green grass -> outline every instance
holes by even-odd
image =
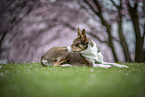
[[[25,64],[1,64],[2,68],[0,68],[0,97],[145,97],[145,63],[126,63],[125,65],[129,66],[129,68],[118,68],[114,67],[106,69],[104,68],[82,67],[76,67],[78,66],[72,67],[43,67],[38,63],[27,63]]]

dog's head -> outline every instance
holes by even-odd
[[[79,29],[78,27],[78,34],[77,38],[73,41],[73,44],[67,47],[67,51],[70,52],[79,52],[85,50],[88,46],[88,39],[85,33],[85,29],[82,30],[82,34]]]

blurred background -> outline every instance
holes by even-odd
[[[0,3],[0,63],[9,63],[14,62],[18,63],[33,62],[40,62],[40,58],[46,51],[52,47],[57,46],[66,46],[70,45],[77,36],[77,28],[86,29],[87,36],[91,38],[96,42],[98,47],[104,56],[104,61],[119,62],[145,62],[145,0],[1,0]]]

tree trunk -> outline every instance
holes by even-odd
[[[125,38],[122,32],[121,23],[119,21],[118,25],[119,27],[118,28],[119,32],[118,30],[119,33],[120,43],[124,53],[126,63],[127,62],[132,62],[130,56],[129,50],[127,44],[125,40]]]
[[[129,10],[128,8],[129,12],[129,13],[131,17],[131,18],[134,28],[136,38],[135,49],[135,62],[143,62],[143,54],[144,56],[143,47],[143,38],[141,36],[139,26],[138,18],[137,9],[137,4],[133,9],[129,4]]]
[[[145,50],[143,51],[144,53],[144,57],[143,62],[145,62]]]
[[[121,9],[122,5],[120,2],[120,7],[118,7],[119,20],[118,23],[118,30],[120,41],[120,43],[122,47],[124,54],[126,63],[127,62],[132,62],[132,60],[131,60],[129,51],[128,46],[125,40],[125,38],[123,34],[122,27],[122,20]]]
[[[136,36],[136,41],[135,54],[135,62],[143,62],[143,54],[144,56],[143,52],[144,54],[143,49],[142,37],[140,36]],[[138,28],[133,28],[136,29]]]
[[[114,57],[115,62],[118,62],[117,54],[116,54],[113,42],[113,38],[111,32],[111,26],[107,28],[107,29],[109,40],[108,42],[110,43],[108,44],[111,49],[112,52]]]
[[[124,53],[125,59],[126,62],[130,62],[133,60],[131,60],[129,51],[128,46],[126,42],[125,38],[123,34],[122,27],[122,12],[121,14],[122,8],[122,0],[118,1],[120,2],[120,5],[116,5],[116,3],[112,0],[111,1],[116,8],[117,8],[118,12],[119,19],[118,22],[118,30],[120,41],[120,43]]]
[[[0,41],[0,55],[1,57],[2,49],[2,44],[5,37],[8,31],[5,31],[2,35]]]
[[[90,0],[84,0],[84,1],[91,9],[100,19],[102,24],[106,27],[107,31],[106,31],[108,35],[109,40],[108,41],[108,46],[110,47],[113,54],[113,55],[115,62],[118,62],[117,54],[116,54],[113,42],[113,38],[111,32],[111,25],[109,24],[108,23],[104,18],[102,14],[102,9],[100,8],[102,8],[99,3],[98,0],[93,0],[96,6],[98,11],[96,11],[94,7],[88,2]]]

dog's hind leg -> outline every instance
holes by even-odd
[[[55,66],[60,66],[60,62],[58,61],[56,61],[53,65],[53,66],[57,67]]]
[[[55,66],[62,66],[60,64],[66,61],[67,60],[64,60],[60,61],[56,61],[53,66],[57,67]]]
[[[61,66],[61,64],[65,62],[69,59],[70,59],[70,55],[68,56],[67,57],[63,59],[63,57],[58,57],[56,62],[55,62],[53,66]]]

